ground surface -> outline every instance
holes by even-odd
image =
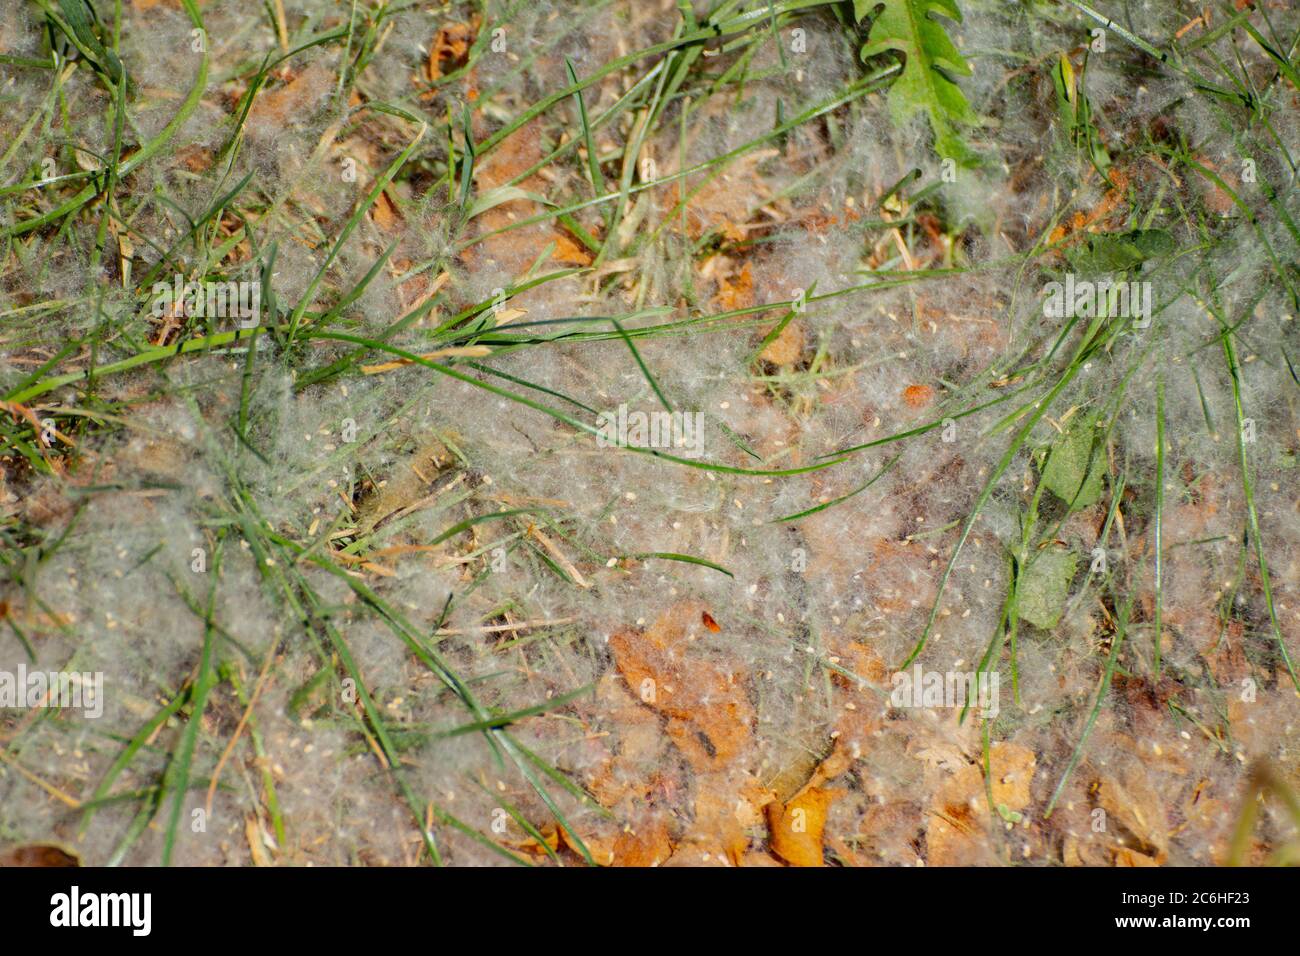
[[[185,864],[1153,865],[1296,859],[1300,781],[1300,514],[1297,509],[1300,116],[1294,4],[1156,2],[998,2],[923,3],[727,2],[397,3],[121,1],[10,2],[0,5],[0,679],[24,670],[103,674],[102,713],[0,700],[0,848],[55,843],[88,863]],[[1125,308],[1053,312],[1051,282],[1146,282]],[[246,282],[256,314],[195,314],[166,293],[184,283]],[[990,694],[969,708],[944,693],[964,674]],[[664,414],[670,434],[637,435],[635,415]]]

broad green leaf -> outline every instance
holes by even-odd
[[[890,88],[889,103],[895,122],[903,123],[918,113],[926,114],[934,136],[936,153],[968,166],[976,164],[977,157],[961,138],[958,127],[978,122],[963,92],[951,77],[970,75],[972,70],[945,31],[936,14],[957,22],[963,18],[955,0],[884,0],[883,8],[874,21],[861,55],[864,60],[888,51],[900,52],[904,59],[903,71]],[[880,5],[879,0],[854,0],[854,15],[860,22]]]
[[[1101,496],[1103,475],[1105,471],[1104,449],[1094,446],[1096,415],[1078,415],[1071,421],[1066,432],[1051,446],[1042,473],[1042,482],[1050,491],[1074,510],[1085,508],[1095,503]]]
[[[1077,556],[1073,551],[1052,549],[1040,552],[1021,570],[1016,586],[1016,598],[1019,618],[1043,630],[1051,630],[1059,623],[1071,581],[1077,566]]]
[[[1162,229],[1144,229],[1132,231],[1129,235],[1129,239],[1146,260],[1173,254],[1177,248],[1177,242],[1170,233]]]
[[[1146,230],[1136,230],[1126,233],[1100,233],[1089,236],[1086,243],[1065,250],[1073,271],[1086,275],[1095,275],[1128,272],[1147,261],[1170,255],[1176,248],[1176,243],[1167,231],[1156,229]]]
[[[1097,275],[1126,272],[1142,262],[1145,257],[1139,247],[1127,237],[1122,235],[1098,234],[1089,237],[1085,244],[1067,250],[1067,256],[1074,271],[1086,275]]]

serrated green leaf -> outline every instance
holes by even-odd
[[[888,51],[900,52],[905,60],[902,72],[890,88],[889,103],[895,122],[904,122],[918,113],[925,113],[933,132],[936,152],[967,166],[975,164],[977,157],[961,138],[958,126],[975,124],[978,119],[962,91],[949,75],[971,75],[971,69],[935,15],[961,23],[962,15],[954,0],[884,0],[883,8],[873,22],[861,55],[864,60]],[[854,15],[860,21],[880,5],[879,0],[854,0]]]
[[[1074,510],[1088,507],[1100,498],[1105,465],[1102,449],[1094,449],[1096,415],[1080,415],[1073,420],[1065,434],[1052,445],[1042,472],[1042,482],[1051,492]]]
[[[1043,630],[1051,630],[1059,623],[1071,581],[1077,567],[1077,556],[1073,551],[1059,550],[1047,550],[1037,554],[1020,573],[1016,587],[1016,599],[1019,618]]]

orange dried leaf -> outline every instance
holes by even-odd
[[[760,354],[760,359],[778,366],[790,365],[798,361],[803,352],[805,344],[805,337],[801,326],[794,322],[790,322],[773,341],[768,344]]]
[[[376,225],[384,231],[391,232],[401,225],[402,220],[397,208],[386,192],[381,192],[371,209],[371,216]]]
[[[718,770],[730,765],[750,743],[754,714],[742,684],[734,670],[723,670],[706,656],[702,646],[689,640],[691,628],[697,627],[704,609],[698,602],[684,602],[663,613],[646,632],[624,631],[610,636],[609,643],[617,667],[633,694],[644,704],[669,718],[665,731],[697,771]]]
[[[601,834],[583,835],[582,840],[596,863],[605,866],[634,867],[654,867],[666,862],[672,854],[673,848],[667,824],[661,819],[656,819],[635,828],[626,827],[611,836]],[[566,846],[575,853],[580,853],[578,842],[569,831],[562,827],[559,832]]]
[[[838,795],[836,791],[810,787],[783,806],[775,802],[768,804],[766,808],[772,850],[790,865],[804,867],[818,867],[823,865],[823,840],[828,807]]]
[[[746,263],[738,274],[721,278],[715,301],[722,311],[728,311],[748,307],[754,303],[754,283],[750,264]]]
[[[556,249],[552,257],[556,263],[581,266],[591,265],[592,258],[586,249],[564,234],[557,234],[556,239]]]
[[[332,74],[323,66],[312,63],[281,88],[262,94],[255,100],[250,112],[250,123],[272,127],[284,126],[294,120],[305,120],[332,88]]]
[[[907,405],[913,408],[921,408],[931,403],[936,392],[932,386],[923,384],[913,384],[906,387],[903,392],[903,398]]]
[[[469,23],[458,22],[443,25],[439,30],[431,46],[426,68],[427,77],[431,82],[444,76],[446,66],[454,69],[464,64],[477,31],[476,27]]]
[[[972,865],[989,863],[988,846],[984,836],[987,827],[999,814],[998,807],[1010,814],[1028,807],[1031,797],[1030,788],[1036,764],[1034,751],[1020,745],[998,742],[991,745],[989,757],[990,779],[987,786],[992,792],[994,807],[989,807],[983,769],[980,763],[966,763],[958,751],[951,760],[960,768],[938,788],[928,812],[930,819],[926,834],[927,862],[931,865]]]

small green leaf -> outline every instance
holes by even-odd
[[[1009,809],[1005,803],[998,803],[996,806],[997,811],[1004,821],[1013,824],[1020,824],[1024,819],[1023,815],[1018,812]]]
[[[1105,465],[1102,448],[1094,446],[1096,415],[1079,415],[1071,422],[1066,433],[1052,445],[1042,470],[1042,482],[1053,494],[1067,504],[1072,511],[1088,507],[1100,499]]]
[[[1074,270],[1085,275],[1107,274],[1126,271],[1142,262],[1145,258],[1138,246],[1125,237],[1116,235],[1099,234],[1089,237],[1087,243],[1067,251],[1067,256]]]
[[[1176,243],[1170,234],[1164,230],[1152,229],[1113,234],[1101,233],[1090,236],[1085,244],[1067,250],[1066,254],[1074,271],[1086,275],[1095,275],[1128,272],[1148,260],[1169,255],[1176,249]]]
[[[1035,555],[1020,572],[1016,587],[1016,598],[1019,618],[1043,630],[1051,630],[1059,623],[1070,584],[1077,566],[1077,556],[1073,551],[1059,550],[1045,550]]]
[[[1129,236],[1132,243],[1143,256],[1144,260],[1166,256],[1173,254],[1177,248],[1177,242],[1170,233],[1162,229],[1134,230]]]

